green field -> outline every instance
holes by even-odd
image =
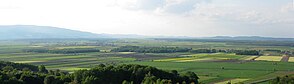
[[[290,71],[294,71],[294,67],[288,67],[290,66],[294,66],[294,63],[288,63],[280,62],[276,65],[275,65],[271,62],[255,62],[237,63],[217,62],[184,62],[186,63],[178,62],[132,62],[129,64],[136,64],[149,65],[157,67],[162,69],[173,70],[178,70],[182,72],[189,71],[193,71],[197,73],[201,76],[212,77],[216,80],[221,79],[241,78],[244,79],[253,79],[256,77],[261,77],[267,74],[270,74],[275,72],[276,71],[286,71],[286,72]],[[204,82],[211,82],[212,79],[208,80]]]
[[[112,64],[116,65],[121,64],[136,64],[153,66],[165,70],[177,70],[181,73],[188,71],[194,71],[200,78],[199,80],[204,83],[217,83],[222,84],[230,81],[233,83],[242,82],[249,83],[270,78],[272,77],[290,74],[294,73],[294,64],[293,57],[289,58],[288,62],[280,62],[283,54],[269,51],[261,52],[265,55],[278,55],[276,56],[266,56],[244,55],[237,55],[234,53],[194,53],[188,52],[166,53],[149,53],[127,52],[111,52],[110,50],[121,46],[130,45],[146,47],[146,46],[157,47],[167,46],[172,47],[178,47],[198,49],[207,49],[211,48],[218,49],[225,49],[258,50],[275,49],[293,51],[294,47],[280,46],[268,46],[246,45],[235,45],[223,42],[204,42],[182,41],[168,41],[164,40],[142,39],[118,39],[103,41],[92,40],[87,40],[79,41],[74,40],[70,41],[55,42],[39,41],[24,41],[16,42],[2,41],[0,45],[0,61],[10,61],[18,63],[26,63],[36,65],[45,65],[49,69],[60,69],[66,71],[72,71],[82,69],[87,69],[100,64]],[[74,49],[100,49],[100,52],[74,53],[46,53],[24,52],[25,49],[42,49],[44,48],[51,50]],[[283,73],[282,75],[276,73]]]

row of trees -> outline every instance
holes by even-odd
[[[121,47],[110,50],[113,52],[132,52],[147,53],[168,53],[183,52],[188,52],[193,49],[189,48],[185,48],[173,47],[148,47],[132,46],[121,46]]]
[[[36,49],[25,49],[24,52],[29,52],[44,53],[53,53],[64,54],[77,53],[81,53],[96,52],[100,52],[100,50],[95,48],[75,48],[61,49],[45,49],[41,48],[43,49],[38,48]]]
[[[121,46],[121,47],[110,50],[113,52],[131,52],[148,53],[166,53],[183,52],[200,53],[216,53],[220,52],[225,53],[236,53],[238,55],[260,55],[260,51],[256,50],[240,50],[228,49],[224,50],[220,49],[197,49],[187,48],[171,47],[148,47],[132,46]]]
[[[260,52],[256,50],[237,50],[233,53],[236,53],[236,55],[260,55]]]
[[[2,66],[1,70],[0,71],[0,84],[142,84],[140,83],[147,84],[177,84],[175,83],[184,84],[188,84],[193,83],[198,84],[198,76],[193,72],[187,72],[183,74],[179,74],[176,70],[168,71],[161,70],[154,67],[138,65],[128,64],[130,65],[119,65],[115,66],[111,65],[105,65],[101,64],[89,70],[78,70],[71,74],[57,70],[49,70],[49,71],[44,67],[46,66],[41,66],[37,67],[37,66],[26,68],[28,67],[22,68],[24,67],[15,66],[13,65],[17,65],[32,66],[32,65],[12,63],[10,62],[6,62],[12,65],[10,65]],[[7,63],[5,62],[0,62],[0,64],[3,63]],[[34,69],[37,68],[37,70]]]

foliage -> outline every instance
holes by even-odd
[[[0,71],[0,84],[66,84],[70,83],[75,84],[98,84],[96,83],[103,84],[138,84],[142,83],[147,84],[153,84],[159,82],[159,84],[174,83],[180,83],[184,82],[189,83],[198,83],[198,77],[195,73],[191,72],[188,72],[182,75],[178,74],[178,72],[174,70],[170,72],[171,71],[165,71],[158,69],[154,67],[138,65],[128,64],[130,65],[123,64],[125,65],[119,65],[115,66],[111,65],[102,65],[102,64],[89,70],[78,70],[71,74],[57,70],[46,70],[45,66],[42,65],[38,67],[40,71],[30,71],[28,67],[25,71],[15,69],[20,67],[13,67],[12,65],[16,65],[18,64],[10,63],[11,65],[7,65],[3,67]],[[28,66],[30,65],[24,64],[22,65],[24,66]],[[4,61],[0,64],[5,63]]]
[[[5,69],[12,68],[17,70],[21,70],[25,68],[28,68],[33,71],[38,71],[38,67],[36,66],[31,65],[27,64],[15,63],[10,62],[0,61],[0,67],[1,69]]]
[[[294,76],[287,76],[289,75],[282,77],[277,77],[269,82],[271,83],[269,84],[294,84]]]
[[[255,50],[239,50],[235,51],[236,55],[260,55],[259,51]]]

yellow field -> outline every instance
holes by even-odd
[[[134,54],[136,52],[119,52],[119,54]]]
[[[294,62],[294,57],[290,57],[288,61],[289,62]]]
[[[250,79],[233,79],[231,80],[226,81],[215,83],[216,84],[228,84],[228,82],[232,82],[230,83],[233,84],[241,82],[248,80]]]
[[[254,60],[259,60],[272,61],[280,61],[282,58],[282,56],[261,56],[256,59]]]
[[[30,63],[41,62],[45,62],[43,61],[13,61],[11,62],[20,63]]]

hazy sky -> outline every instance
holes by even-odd
[[[126,34],[155,35],[180,36],[193,36],[197,37],[225,35],[229,36],[245,36],[243,35],[258,36],[289,37],[294,37],[294,4],[292,0],[0,0],[0,25],[30,25],[51,26],[67,28],[78,30],[87,31],[95,33]]]

